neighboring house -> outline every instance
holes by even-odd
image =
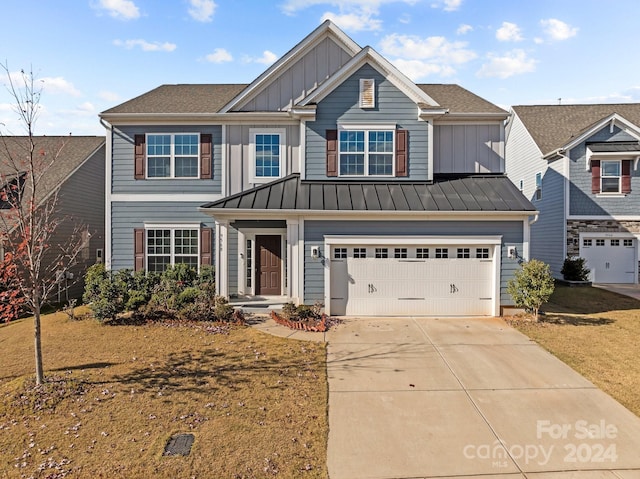
[[[218,292],[235,298],[273,296],[298,303],[321,301],[330,315],[498,315],[503,305],[511,305],[505,286],[529,250],[529,223],[536,211],[504,174],[504,122],[508,112],[456,85],[416,85],[370,47],[362,48],[327,20],[249,85],[165,85],[106,111],[100,116],[107,125],[107,226],[106,259],[111,268],[161,270],[170,263],[215,264]]]
[[[84,285],[83,278],[87,268],[103,258],[105,231],[105,202],[104,197],[105,175],[105,137],[91,136],[37,136],[33,138],[37,157],[54,158],[52,166],[48,168],[39,185],[36,201],[41,205],[57,192],[57,206],[55,215],[63,220],[51,238],[49,245],[49,256],[45,256],[43,264],[48,267],[47,259],[56,256],[58,245],[64,245],[76,227],[80,227],[86,240],[78,260],[78,264],[70,269],[66,277],[61,278],[52,300],[61,301],[82,296]],[[26,172],[23,159],[27,157],[28,137],[18,136],[1,136],[0,141],[0,190],[10,191],[12,186],[26,188],[29,183],[25,181]],[[9,214],[8,209],[12,206],[7,202],[0,202],[0,214]],[[0,228],[4,228],[5,222],[0,220]],[[28,193],[23,191],[23,198]]]
[[[559,278],[564,259],[568,256],[579,256],[587,259],[593,281],[600,283],[638,283],[638,239],[640,235],[640,181],[638,167],[640,156],[640,104],[593,104],[588,105],[514,106],[507,130],[506,154],[508,175],[540,212],[539,220],[531,227],[531,256],[549,263],[555,276]]]

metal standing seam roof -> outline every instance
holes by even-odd
[[[597,142],[595,143],[587,143],[587,145],[592,152],[636,152],[640,151],[640,142]]]
[[[280,179],[202,206],[205,209],[228,210],[264,210],[343,211],[453,212],[536,212],[535,208],[505,175],[473,175],[462,177],[449,177],[436,179],[433,183],[400,181],[380,182],[375,181],[361,182],[348,180],[332,181],[301,180],[298,173]]]

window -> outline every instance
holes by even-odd
[[[476,258],[481,259],[489,259],[489,248],[476,248]]]
[[[596,239],[596,241],[595,245],[598,246],[605,246],[605,240],[603,239]]]
[[[468,248],[457,248],[457,258],[470,258],[470,249]]]
[[[354,248],[353,258],[366,258],[367,256],[367,252],[366,248]]]
[[[624,239],[623,242],[623,246],[628,247],[632,247],[633,245],[633,240],[631,239]]]
[[[612,239],[610,240],[610,244],[613,248],[613,246],[620,246],[620,240],[618,239]]]
[[[199,229],[164,228],[162,229],[148,229],[146,233],[147,237],[147,271],[152,272],[163,272],[169,265],[182,264],[186,264],[196,269],[198,268],[199,260]]]
[[[519,183],[518,187],[520,192],[523,192],[524,190],[524,181],[522,178],[520,181],[519,179]]]
[[[416,258],[421,259],[428,259],[429,257],[429,249],[427,248],[417,248],[416,251]]]
[[[394,251],[394,257],[397,258],[407,258],[407,248],[395,248]]]
[[[339,172],[341,176],[392,176],[394,159],[394,130],[361,130],[341,129],[339,133]]]
[[[592,245],[592,239],[585,239],[587,238],[583,239],[583,246],[586,247],[591,247]]]
[[[542,173],[537,173],[535,177],[535,188],[536,186],[535,193],[535,200],[541,200],[542,198]]]
[[[375,248],[375,258],[388,258],[388,248]]]
[[[147,178],[198,178],[199,174],[199,153],[200,139],[199,134],[147,134]]]
[[[347,248],[335,248],[334,251],[334,259],[346,259],[347,257]]]
[[[621,193],[621,162],[614,160],[603,160],[601,163],[601,187],[600,191],[603,193]]]
[[[247,239],[246,242],[246,287],[251,288],[252,286],[253,264],[253,243],[251,239]]]
[[[285,129],[270,129],[260,130],[250,130],[250,147],[251,177],[250,181],[254,183],[267,182],[275,178],[279,178],[284,176],[285,162],[285,145],[284,141],[285,133]]]
[[[436,248],[435,251],[435,258],[444,259],[444,258],[448,258],[448,248]]]

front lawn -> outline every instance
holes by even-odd
[[[33,376],[33,323],[29,318],[0,326],[2,365],[0,369],[0,468],[3,477],[69,477],[242,478],[280,477],[293,478],[326,478],[327,411],[327,386],[324,344],[275,338],[247,327],[230,327],[226,334],[209,322],[187,325],[178,323],[108,326],[89,319],[72,322],[63,312],[43,317],[43,352],[46,375],[50,382],[46,396],[21,395]],[[167,440],[176,433],[192,433],[196,438],[189,456],[162,456]]]
[[[519,321],[511,322],[516,328],[537,342],[636,414],[640,416],[640,321],[640,301],[597,288],[574,288],[558,286],[547,305],[543,306],[546,315],[542,316],[539,323]]]

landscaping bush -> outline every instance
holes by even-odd
[[[586,261],[584,258],[576,257],[567,257],[564,261],[561,273],[564,279],[570,281],[588,281],[589,277],[590,269],[586,267]]]
[[[537,322],[540,306],[548,301],[554,290],[554,281],[551,275],[549,265],[539,260],[533,259],[523,264],[522,269],[516,272],[514,278],[508,281],[507,286],[507,291],[510,295],[518,307],[524,307],[534,313],[535,319]]]

